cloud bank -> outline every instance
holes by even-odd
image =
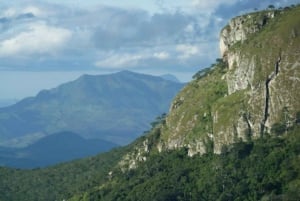
[[[219,30],[223,27],[232,16],[248,11],[252,11],[256,8],[266,8],[269,4],[273,4],[277,7],[299,2],[295,0],[288,1],[284,0],[217,0],[211,1],[193,0],[189,1],[183,0],[175,0],[171,2],[162,0],[136,1],[126,4],[120,0],[110,2],[89,0],[80,2],[77,7],[74,1],[45,1],[31,0],[26,1],[16,0],[12,2],[1,2],[0,13],[0,55],[1,61],[0,69],[29,70],[41,71],[46,70],[110,70],[132,69],[138,71],[157,72],[163,69],[167,72],[184,72],[192,74],[198,70],[207,66],[219,56],[218,43]]]
[[[5,39],[0,42],[0,57],[31,56],[37,54],[49,54],[53,55],[57,53],[67,42],[72,36],[72,32],[66,29],[49,26],[44,23],[31,23],[27,24],[27,28],[24,30],[10,37]]]

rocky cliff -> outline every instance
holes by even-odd
[[[300,114],[300,91],[300,6],[289,10],[277,10],[252,13],[232,19],[226,27],[222,29],[220,36],[220,48],[222,59],[217,59],[210,69],[200,71],[195,75],[195,79],[191,82],[177,95],[172,104],[168,115],[161,125],[155,128],[136,148],[135,152],[128,155],[124,158],[132,164],[130,167],[135,167],[134,161],[146,160],[150,145],[153,151],[161,151],[185,147],[188,151],[189,156],[209,152],[220,153],[231,144],[235,142],[256,139],[264,135],[284,134],[284,130],[286,130],[296,122],[296,116]]]
[[[251,35],[258,32],[270,22],[273,18],[277,16],[279,12],[274,10],[270,10],[272,11],[264,11],[255,13],[251,13],[246,15],[236,17],[231,20],[227,26],[223,28],[220,34],[220,47],[221,57],[225,57],[231,46],[232,46],[238,42],[242,43],[248,39],[250,35]]]
[[[299,7],[291,11],[282,11],[262,12],[235,18],[230,23],[231,29],[228,30],[228,26],[221,31],[221,41],[230,41],[227,46],[221,43],[220,47],[223,58],[228,64],[228,71],[225,76],[228,88],[228,95],[233,96],[237,93],[244,93],[243,97],[244,102],[238,110],[238,114],[231,114],[234,124],[227,124],[226,128],[216,131],[215,135],[221,137],[235,131],[229,128],[234,128],[238,136],[245,139],[245,133],[255,138],[265,134],[269,134],[272,126],[279,122],[285,122],[287,128],[291,125],[300,109],[299,100],[299,94],[300,52],[299,39],[300,23],[298,19],[300,11]],[[231,140],[220,141],[215,148],[215,152],[220,153],[220,147],[223,143],[227,144],[233,141],[232,137]],[[240,35],[241,30],[247,30],[243,32],[244,39],[241,37],[234,40],[232,36]],[[244,24],[250,29],[243,28]],[[214,111],[219,113],[221,111]]]
[[[243,21],[243,30],[255,25],[253,20],[267,17],[268,21],[254,31],[244,32],[244,41],[237,39],[233,40],[229,39],[238,29],[235,22],[229,30],[227,25],[221,32],[221,41],[232,41],[226,45],[221,57],[210,68],[204,69],[195,74],[194,78],[176,97],[171,105],[169,115],[162,115],[155,120],[150,131],[127,146],[100,155],[47,168],[23,171],[14,169],[0,168],[0,200],[68,200],[72,201],[103,200],[225,200],[300,200],[300,134],[299,80],[300,61],[300,5],[289,10],[272,11],[275,17],[268,17],[270,12],[260,12],[239,17],[233,20],[248,19]]]

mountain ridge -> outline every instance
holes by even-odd
[[[181,88],[184,84],[167,81],[159,77],[135,73],[127,71],[108,75],[85,75],[74,81],[60,85],[60,86],[50,90],[44,90],[40,92],[34,97],[27,98],[10,107],[0,108],[0,129],[2,142],[11,140],[15,137],[17,142],[19,137],[28,136],[29,140],[57,132],[67,130],[78,133],[86,138],[100,138],[120,144],[127,144],[149,128],[149,124],[155,117],[167,111],[172,98]]]
[[[23,184],[30,186],[31,194],[26,198],[41,198],[45,200],[64,199],[72,201],[105,200],[179,200],[300,200],[300,194],[300,148],[300,130],[299,81],[299,50],[300,4],[292,9],[276,10],[277,14],[255,33],[250,33],[245,41],[238,41],[230,45],[221,59],[217,59],[211,68],[204,69],[195,74],[194,79],[179,92],[172,102],[169,114],[160,116],[154,121],[150,130],[131,144],[93,158],[57,166],[53,168],[29,172],[20,172],[10,169],[2,169],[3,185],[2,189],[9,189],[13,186],[13,190],[1,193],[3,199],[11,197],[19,198],[24,196]],[[249,19],[247,14],[236,19],[243,19],[243,29],[256,24],[265,17],[265,11],[256,13],[259,20],[253,14]],[[280,67],[277,76],[273,77],[276,72],[278,63]],[[37,184],[44,185],[43,188],[36,189]],[[11,178],[18,178],[17,182],[11,182]],[[61,175],[66,175],[65,180],[61,181]],[[44,173],[50,174],[53,178],[45,176]],[[279,64],[277,55],[281,55]],[[51,183],[47,189],[47,181]],[[77,173],[78,177],[73,177]]]
[[[63,132],[55,133],[51,135],[42,138],[38,140],[34,143],[24,148],[10,148],[0,147],[0,162],[1,166],[18,168],[27,169],[40,168],[54,165],[60,163],[70,161],[77,159],[92,156],[104,152],[111,150],[113,148],[117,147],[117,145],[104,140],[96,139],[85,139],[81,137],[77,134],[70,132],[65,131]]]
[[[212,144],[214,153],[221,154],[223,146],[229,145],[241,139],[245,141],[258,138],[270,133],[276,123],[285,121],[284,126],[288,127],[294,124],[300,110],[299,99],[299,82],[293,78],[300,76],[299,65],[299,36],[294,33],[299,33],[300,23],[298,19],[300,8],[299,6],[291,10],[277,10],[258,12],[233,18],[228,25],[221,32],[221,41],[227,41],[226,37],[231,38],[237,37],[228,46],[225,51],[222,42],[220,48],[224,58],[217,59],[212,68],[197,76],[176,96],[163,126],[160,141],[157,145],[158,150],[164,150],[186,147],[189,151],[189,155],[205,154]],[[261,28],[251,28],[257,26]]]

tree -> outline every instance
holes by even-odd
[[[270,5],[269,4],[268,9],[272,10],[276,8],[275,7],[274,5]]]
[[[276,134],[277,135],[282,135],[286,130],[286,124],[284,123],[276,123],[272,125],[271,132]]]
[[[295,122],[296,124],[300,124],[300,113],[299,110],[296,114],[296,118]]]

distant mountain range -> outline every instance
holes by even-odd
[[[216,63],[207,69],[202,69],[195,75],[193,80],[184,87],[173,100],[168,114],[156,119],[151,130],[130,144],[93,157],[57,165],[52,167],[27,171],[0,167],[0,200],[20,200],[24,201],[41,200],[45,201],[60,200],[70,200],[74,201],[93,200],[109,201],[116,200],[141,200],[146,201],[161,200],[165,201],[192,200],[220,201],[225,200],[278,200],[300,201],[300,81],[299,55],[300,51],[300,4],[291,8],[270,9],[239,16],[231,20],[220,33],[222,59],[216,59]],[[156,88],[161,90],[162,85]]]
[[[9,106],[14,104],[18,101],[15,99],[0,99],[0,108]]]
[[[32,144],[27,147],[23,148],[0,148],[0,165],[5,166],[23,168],[32,168],[43,167],[56,164],[62,162],[85,157],[98,154],[98,153],[107,151],[117,146],[117,145],[103,140],[95,139],[85,139],[81,137],[77,134],[70,132],[60,132],[45,137]]]
[[[170,102],[177,92],[183,87],[182,83],[167,80],[161,77],[142,74],[126,71],[105,75],[84,75],[74,81],[61,85],[54,89],[41,91],[37,96],[24,99],[14,105],[0,109],[0,146],[13,147],[24,147],[47,135],[63,131],[70,131],[76,133],[85,138],[95,138],[109,141],[115,144],[124,145],[130,142],[137,137],[150,128],[149,124],[159,115],[168,111]]]
[[[181,82],[173,75],[171,74],[164,74],[160,76],[162,78],[166,80],[167,80],[175,82],[179,82],[177,83]]]

